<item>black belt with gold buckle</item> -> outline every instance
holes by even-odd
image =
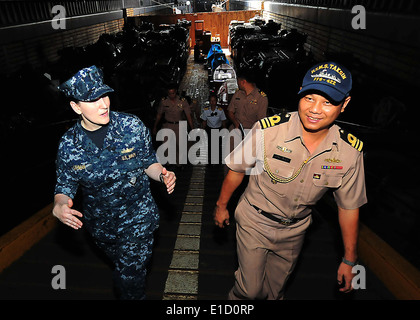
[[[252,207],[260,214],[261,214],[269,219],[270,219],[283,225],[288,226],[292,225],[293,224],[306,218],[308,216],[306,216],[303,218],[291,218],[293,219],[285,218],[280,218],[276,217],[270,213],[266,212],[259,208],[251,204]]]

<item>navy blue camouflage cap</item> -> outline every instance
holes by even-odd
[[[333,62],[322,62],[324,63],[319,63],[309,69],[304,78],[302,83],[302,87],[298,94],[301,94],[311,90],[322,92],[335,102],[341,102],[347,97],[348,97],[352,88],[352,77],[350,71],[343,66]]]
[[[79,101],[88,102],[93,101],[98,99],[105,94],[115,91],[107,85],[103,83],[103,74],[102,70],[98,68],[94,65],[80,70],[73,76],[68,80],[61,84],[58,88],[61,91],[69,98],[73,98]]]

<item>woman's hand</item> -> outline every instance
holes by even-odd
[[[73,203],[72,199],[64,195],[55,195],[55,202],[53,210],[53,215],[59,219],[63,223],[71,227],[76,230],[81,228],[83,224],[77,217],[82,217],[83,215],[79,211],[72,209]]]
[[[165,168],[163,166],[162,173],[163,181],[166,186],[168,194],[170,194],[174,191],[176,179],[175,173],[171,171],[169,171]]]

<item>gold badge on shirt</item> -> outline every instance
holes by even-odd
[[[292,150],[285,147],[280,146],[276,146],[276,148],[286,153],[291,153],[292,151]]]
[[[126,148],[121,151],[122,156],[121,159],[125,161],[128,160],[129,160],[137,156],[137,155],[135,152],[131,152],[135,149],[133,148]]]
[[[121,152],[122,154],[127,153],[131,153],[129,152],[133,151],[134,148],[125,148],[127,149],[123,149]]]
[[[329,159],[325,159],[324,161],[330,163],[340,163],[343,161],[335,158],[327,158]]]

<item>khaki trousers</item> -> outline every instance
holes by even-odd
[[[187,164],[187,159],[188,151],[187,147],[188,139],[187,132],[180,132],[180,124],[166,123],[164,123],[161,128],[170,129],[175,133],[175,140],[173,140],[173,136],[170,136],[169,138],[169,144],[173,146],[175,145],[176,147],[176,164]],[[164,143],[168,140],[168,139],[165,138]]]
[[[306,218],[290,226],[284,226],[261,215],[252,207],[249,204],[246,199],[242,196],[235,211],[235,217],[237,224],[236,236],[237,240],[237,251],[239,266],[235,274],[235,284],[228,296],[230,300],[253,299],[265,299],[274,300],[283,299],[284,291],[284,286],[295,266],[303,244],[305,233],[312,220],[310,215]]]

